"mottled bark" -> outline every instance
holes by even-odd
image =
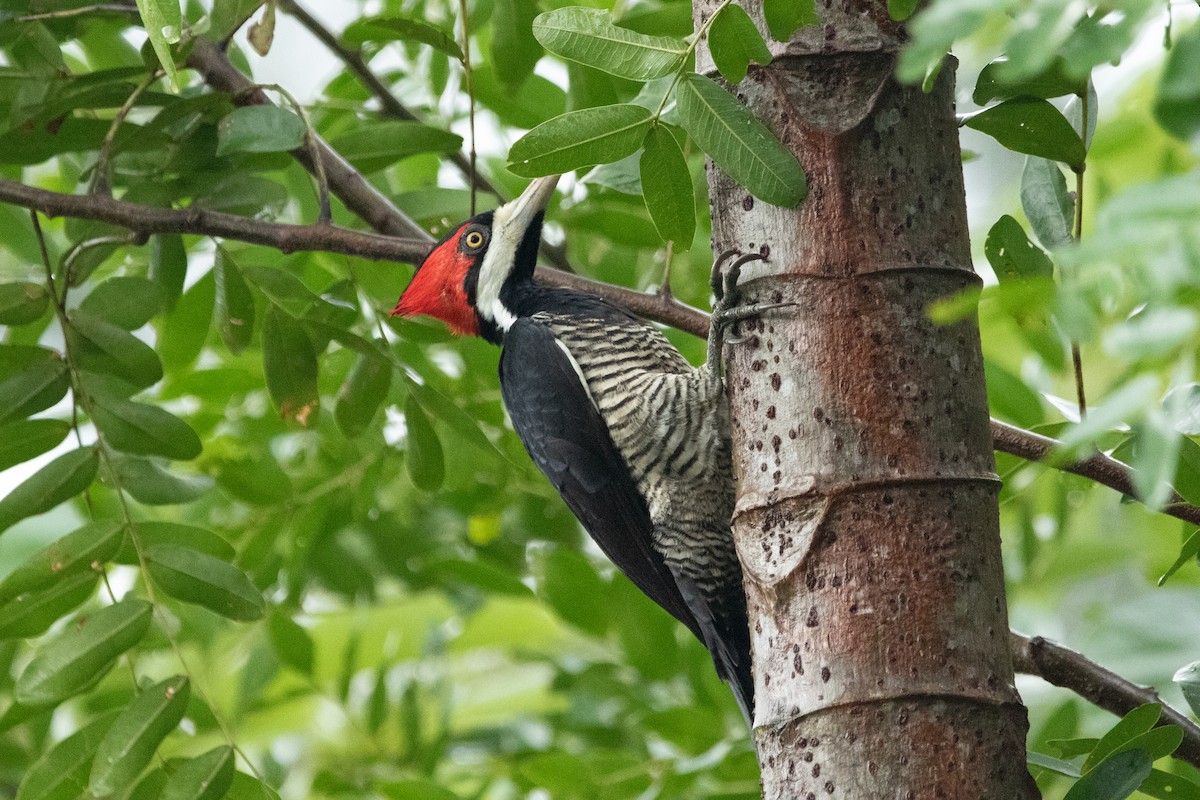
[[[787,210],[756,201],[719,170],[709,169],[715,250],[762,251],[769,260],[742,273],[746,301],[794,303],[744,327],[727,360],[739,494],[733,530],[746,575],[756,671],[756,737],[767,798],[1030,798],[1039,796],[1025,766],[1026,713],[1014,688],[999,541],[997,494],[978,332],[974,319],[943,327],[928,320],[929,303],[979,283],[971,265],[957,128],[953,113],[953,66],[949,63],[930,93],[897,85],[891,75],[902,32],[888,17],[885,2],[845,0],[820,9],[823,25],[806,30],[735,88],[740,98],[798,154],[809,178],[810,195],[798,209]],[[717,0],[696,0],[698,20],[716,8]],[[707,53],[700,53],[698,68],[712,74]]]

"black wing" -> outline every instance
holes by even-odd
[[[548,328],[527,317],[518,319],[507,332],[500,361],[500,381],[503,399],[516,431],[530,455],[605,554],[642,591],[705,641],[701,627],[681,594],[674,575],[652,545],[652,526],[648,508],[591,399],[572,361]]]

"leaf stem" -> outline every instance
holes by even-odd
[[[475,102],[473,74],[471,59],[469,25],[467,5],[467,0],[459,0],[459,6],[463,44],[462,48],[463,54],[462,64],[465,76],[468,99],[469,131],[469,148],[468,152],[469,170],[470,204],[470,216],[474,217],[476,213],[477,175],[476,163]]]
[[[664,109],[677,84],[687,70],[688,57],[693,55],[699,43],[706,35],[716,17],[721,13],[724,8],[734,0],[723,0],[708,18],[704,21],[688,46],[679,69],[663,97],[658,108],[652,118],[653,124],[657,124]]]
[[[125,491],[121,483],[113,454],[101,431],[97,428],[96,451],[104,466],[118,499],[126,532],[135,551],[145,587],[146,596],[159,620],[160,626],[183,671],[190,679],[198,696],[208,707],[228,744],[244,760],[256,779],[263,781],[262,775],[234,740],[228,726],[188,665],[178,641],[171,631],[165,611],[157,597],[150,574],[144,548],[138,535]],[[83,388],[78,369],[74,362],[68,332],[70,322],[66,307],[66,285],[61,296],[57,293],[52,265],[36,210],[31,210],[30,215],[41,253],[48,288],[52,296],[56,316],[63,333],[63,357],[70,376],[73,400],[90,418],[95,419],[90,398]],[[115,597],[105,575],[105,583],[115,603]],[[130,665],[136,683],[136,673],[131,660]]]
[[[1088,147],[1087,133],[1089,128],[1089,98],[1091,82],[1090,75],[1083,92],[1080,96],[1081,122],[1080,138],[1084,145],[1085,158],[1078,170],[1074,170],[1076,182],[1072,237],[1075,242],[1080,242],[1082,235],[1084,196],[1084,174],[1086,166],[1086,155]],[[1080,344],[1076,339],[1071,341],[1071,354],[1080,420],[1084,419],[1088,414]]]
[[[117,133],[142,93],[159,80],[162,74],[161,68],[153,68],[143,81],[138,84],[115,114],[103,141],[97,160],[90,189],[91,193],[100,193],[111,195],[112,182],[109,172],[113,146]]]
[[[301,119],[305,128],[304,144],[309,154],[317,184],[319,207],[318,224],[329,225],[332,221],[329,184],[325,168],[323,156],[315,128],[307,111],[288,90],[277,84],[256,84],[243,91],[258,90],[272,90],[281,95]]]

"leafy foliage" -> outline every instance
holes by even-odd
[[[522,797],[757,797],[757,768],[743,723],[702,647],[598,558],[506,425],[495,387],[495,350],[481,342],[450,340],[440,328],[386,316],[409,274],[401,268],[321,253],[287,253],[191,235],[155,234],[145,246],[114,226],[77,220],[43,222],[51,262],[45,268],[28,214],[0,205],[0,517],[0,796],[26,798],[128,793],[129,797]],[[480,169],[509,197],[531,176],[592,166],[549,216],[572,261],[591,277],[645,289],[660,280],[664,241],[672,242],[673,292],[704,306],[710,258],[701,174],[705,155],[764,201],[795,207],[808,189],[798,161],[723,85],[693,71],[696,43],[705,39],[725,80],[740,81],[773,51],[741,6],[727,3],[696,36],[688,4],[676,0],[587,9],[521,0],[467,3],[468,49],[458,3],[370,4],[372,16],[346,20],[340,38],[412,109],[414,120],[379,107],[348,68],[292,105],[241,107],[184,66],[199,37],[232,38],[231,61],[248,72],[243,23],[256,16],[255,45],[308,76],[314,44],[271,32],[276,8],[251,0],[140,0],[128,9],[72,13],[80,2],[14,0],[0,8],[0,176],[70,193],[106,192],[133,202],[311,224],[321,212],[310,179],[291,156],[315,132],[436,236],[467,215],[471,199],[448,165],[470,135],[463,63],[470,50]],[[1088,80],[1094,69],[1127,53],[1159,8],[1146,0],[1093,5],[1047,0],[1032,4],[938,1],[887,3],[893,18],[914,17],[899,75],[922,81],[954,39],[984,52],[970,126],[1030,158],[1002,216],[976,237],[999,279],[979,299],[993,414],[1132,459],[1143,500],[1200,499],[1194,371],[1200,199],[1195,171],[1197,27],[1178,32],[1159,83],[1148,78],[1100,120]],[[1022,626],[1063,632],[1081,649],[1145,682],[1163,682],[1200,644],[1177,623],[1196,614],[1198,536],[1072,477],[1000,458],[1004,531],[1014,619]],[[1140,711],[1114,726],[1024,685],[1033,710],[1036,772],[1051,796],[1194,796],[1199,775],[1166,758],[1178,736]],[[765,0],[762,16],[775,43],[820,20],[815,3]],[[1065,335],[1082,341],[1093,410],[1074,425]],[[1164,615],[1148,588],[1160,577],[1176,610]],[[1076,229],[1078,174],[1086,175],[1081,242]],[[690,357],[702,358],[702,343],[671,334]],[[334,222],[363,225],[335,198]],[[1194,702],[1194,677],[1184,669],[1178,683]]]

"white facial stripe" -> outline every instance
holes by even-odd
[[[519,197],[494,211],[490,244],[480,268],[476,292],[476,307],[483,318],[493,323],[503,332],[507,332],[516,320],[515,315],[501,303],[500,292],[516,266],[515,259],[522,240],[536,217],[545,207],[560,177],[548,176],[533,181]]]
[[[494,212],[491,241],[480,268],[476,294],[476,305],[483,317],[495,323],[505,333],[517,319],[500,301],[500,291],[515,266],[516,253],[525,232],[524,225],[512,225],[513,210],[512,203],[499,208]]]

